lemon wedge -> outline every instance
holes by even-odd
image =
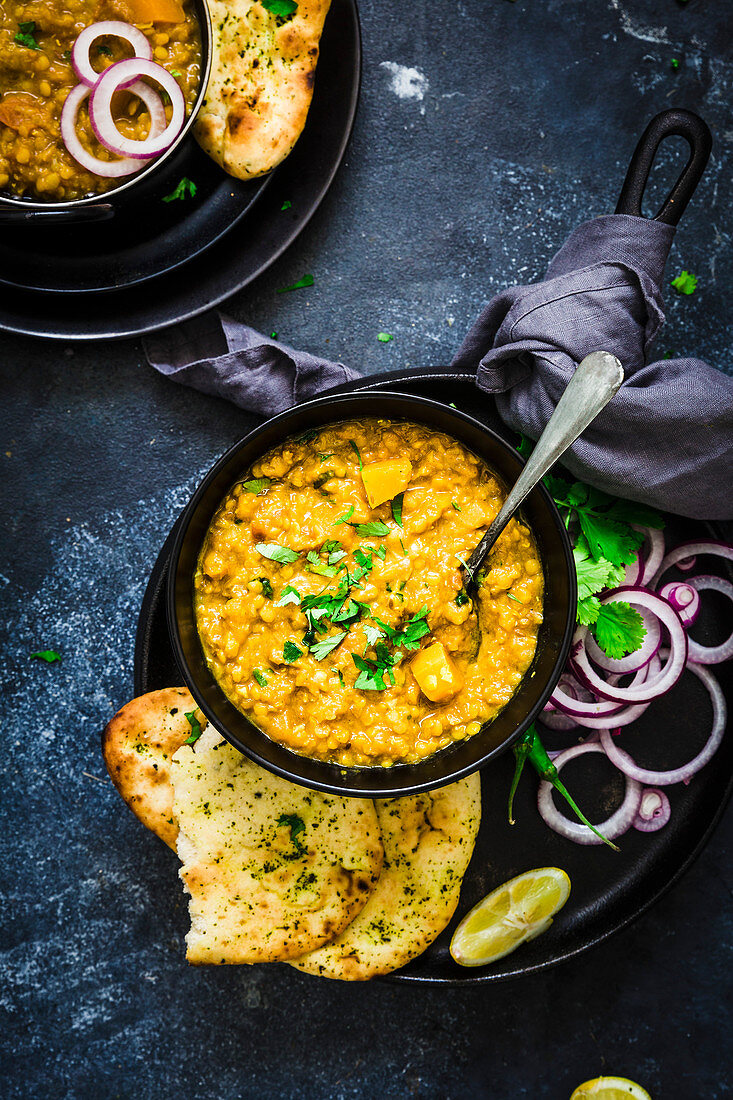
[[[590,1097],[596,1100],[651,1100],[650,1094],[643,1088],[627,1078],[603,1076],[586,1082],[574,1090],[570,1100],[585,1100]]]
[[[555,914],[564,906],[570,893],[571,883],[565,871],[556,867],[546,867],[528,871],[499,886],[473,908],[460,923],[451,940],[450,951],[454,960],[462,966],[481,966],[498,960],[548,929]]]

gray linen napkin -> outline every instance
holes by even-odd
[[[465,339],[451,365],[476,368],[478,387],[493,394],[503,422],[537,440],[579,361],[597,348],[613,352],[623,364],[626,379],[617,395],[562,460],[574,475],[608,492],[694,518],[722,519],[733,518],[733,379],[693,357],[646,362],[647,354],[664,319],[661,294],[664,267],[675,229],[661,223],[626,215],[609,215],[580,224],[551,262],[543,282],[507,289],[490,300]]]
[[[733,380],[695,358],[673,359],[646,364],[648,350],[663,320],[660,284],[674,229],[660,223],[623,215],[609,215],[581,224],[551,262],[544,282],[505,290],[490,301],[466,337],[452,365],[476,372],[478,387],[494,395],[498,412],[508,426],[538,438],[578,362],[592,349],[613,351],[624,365],[627,380],[608,407],[567,454],[564,464],[578,477],[607,491],[686,516],[715,519],[733,518]],[[223,315],[213,312],[143,340],[148,362],[167,377],[267,416],[334,386],[360,376],[357,371],[281,344]]]

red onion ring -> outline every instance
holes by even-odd
[[[94,156],[84,148],[77,134],[76,127],[79,106],[90,93],[90,88],[84,84],[78,84],[69,94],[64,103],[60,118],[60,127],[62,138],[69,153],[82,167],[94,174],[109,178],[123,177],[139,171],[143,164],[139,159],[127,158],[115,161],[104,161]],[[162,111],[162,103],[154,91],[141,83],[140,87],[144,92],[136,91],[147,105],[151,115],[151,134],[155,126],[155,118],[152,99],[156,98]]]
[[[613,716],[615,725],[616,717],[625,708],[623,703],[606,699],[599,699],[583,685],[581,690],[586,694],[584,699],[577,699],[565,692],[561,686],[564,678],[561,679],[550,697],[550,701],[557,709],[570,716],[576,718],[580,721],[585,718],[602,718],[607,719]],[[658,661],[654,664],[654,657],[650,662],[637,671],[632,682],[632,686],[642,684],[652,672],[655,676],[661,666]]]
[[[621,586],[601,599],[603,605],[614,602],[627,602],[637,607],[645,608],[657,616],[670,633],[669,659],[660,672],[639,684],[635,681],[626,687],[612,686],[602,679],[591,666],[583,643],[588,631],[588,627],[579,627],[576,631],[571,659],[576,672],[592,691],[603,698],[619,703],[639,703],[648,702],[668,691],[680,678],[687,659],[687,639],[678,615],[664,599],[644,589]]]
[[[543,780],[540,784],[538,795],[538,807],[540,814],[547,825],[562,836],[581,844],[599,844],[603,843],[588,827],[578,822],[572,822],[557,809],[552,796],[553,787],[551,783]],[[639,782],[625,775],[626,781],[625,795],[621,805],[606,821],[596,826],[608,840],[612,840],[626,832],[632,825],[637,815],[641,800],[642,788]],[[558,771],[568,762],[578,756],[588,753],[604,753],[604,748],[597,742],[587,742],[565,750],[555,757],[553,762]]]
[[[667,824],[671,816],[671,807],[666,792],[653,788],[646,788],[642,792],[638,813],[632,824],[635,829],[641,832],[656,832]]]
[[[73,46],[71,57],[73,67],[80,81],[90,88],[94,87],[102,74],[93,69],[89,55],[92,43],[101,36],[109,35],[123,39],[133,48],[135,57],[152,61],[153,55],[152,46],[143,32],[126,22],[115,20],[105,20],[86,27],[78,36]],[[133,84],[138,78],[139,74],[131,77],[127,84]],[[128,85],[122,84],[117,87],[124,87]]]
[[[710,694],[713,710],[713,723],[711,733],[706,744],[698,755],[687,764],[678,768],[665,771],[657,772],[639,767],[628,753],[618,747],[613,740],[610,730],[606,729],[600,731],[601,744],[612,763],[628,777],[646,785],[655,786],[665,786],[687,781],[708,763],[717,750],[722,740],[725,728],[727,707],[724,695],[716,679],[705,666],[689,662],[685,667],[700,679]]]
[[[733,656],[733,633],[731,633],[726,641],[717,646],[704,646],[688,637],[689,653],[689,660],[701,664],[713,664],[722,662]],[[714,575],[691,577],[687,583],[698,592],[702,590],[713,590],[721,593],[733,602],[733,584],[729,581]]]
[[[667,600],[677,613],[683,625],[686,629],[694,623],[699,612],[700,602],[699,595],[689,583],[676,581],[668,583],[661,588],[658,593],[662,598]]]
[[[119,156],[127,156],[137,159],[149,159],[165,151],[173,142],[184,126],[186,109],[184,95],[175,78],[163,67],[152,61],[136,58],[114,63],[99,78],[91,93],[89,109],[92,127],[100,143]],[[111,112],[111,101],[115,92],[128,84],[133,75],[136,80],[142,76],[157,82],[170,97],[172,108],[171,120],[160,133],[141,140],[127,138],[120,134]]]
[[[656,588],[660,579],[665,572],[674,565],[684,569],[685,565],[680,566],[679,562],[686,562],[698,555],[714,555],[733,560],[733,546],[720,541],[712,540],[701,540],[684,544],[677,547],[664,557],[660,566],[651,583],[651,588]]]
[[[665,539],[662,531],[651,527],[635,524],[630,525],[636,530],[643,533],[650,552],[643,561],[643,566],[638,579],[635,583],[639,585],[648,585],[659,567],[664,557],[665,545]]]

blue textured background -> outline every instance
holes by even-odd
[[[542,976],[482,990],[334,985],[278,967],[193,970],[182,961],[187,917],[173,855],[131,817],[104,776],[98,734],[108,718],[131,694],[133,633],[148,571],[179,507],[210,462],[251,424],[238,410],[160,380],[144,363],[140,343],[73,347],[2,336],[3,544],[0,596],[3,602],[2,909],[0,1016],[0,1096],[15,1097],[221,1097],[461,1097],[566,1099],[578,1082],[607,1070],[645,1083],[656,1100],[730,1096],[726,1000],[731,994],[730,814],[690,873],[641,921],[591,953]],[[677,236],[668,274],[685,267],[701,279],[693,298],[670,297],[660,348],[701,355],[723,370],[732,370],[730,213],[733,136],[729,4],[662,0],[432,0],[400,5],[374,0],[363,4],[365,83],[353,141],[335,185],[306,231],[273,269],[229,304],[229,312],[292,343],[337,357],[367,372],[447,362],[485,299],[506,284],[537,278],[569,230],[585,217],[612,211],[630,153],[647,119],[670,104],[702,113],[715,133],[713,160]],[[28,661],[37,647],[57,647],[65,656],[60,666]],[[274,291],[310,270],[316,285],[295,295]],[[671,152],[654,177],[658,197],[671,179]],[[395,334],[390,345],[376,342],[380,329]]]

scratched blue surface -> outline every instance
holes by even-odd
[[[649,914],[598,949],[554,971],[507,986],[467,990],[329,984],[279,967],[193,970],[182,961],[187,919],[173,855],[134,821],[104,777],[98,734],[111,713],[130,696],[133,633],[148,570],[186,494],[209,463],[251,424],[245,413],[161,381],[144,363],[139,343],[71,347],[3,336],[2,346],[3,646],[0,1096],[4,1097],[267,1098],[432,1097],[566,1100],[577,1083],[604,1071],[625,1074],[647,1085],[655,1100],[730,1096],[726,1002],[731,997],[730,813],[693,869]],[[371,371],[447,362],[483,301],[502,286],[540,276],[551,254],[578,220],[612,210],[628,157],[647,118],[672,103],[700,111],[715,131],[714,159],[677,235],[668,275],[685,266],[701,279],[693,298],[670,295],[662,348],[700,355],[722,369],[732,370],[730,217],[733,135],[730,108],[733,74],[727,5],[669,0],[466,0],[400,5],[374,0],[363,5],[365,84],[353,142],[335,186],[305,233],[269,273],[230,303],[230,312],[287,340]],[[51,667],[27,659],[36,647],[57,647],[64,661]],[[298,295],[274,293],[308,271],[316,284]],[[672,171],[671,154],[654,177],[659,196]],[[393,343],[377,343],[378,331],[394,333]]]

